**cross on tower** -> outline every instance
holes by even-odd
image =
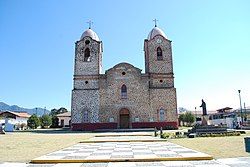
[[[153,20],[155,23],[155,27],[157,27],[157,21],[159,20],[155,19]]]
[[[89,24],[89,29],[91,29],[91,25],[94,23],[90,20],[87,22],[85,22]]]

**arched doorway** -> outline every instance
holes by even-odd
[[[129,110],[125,108],[124,108],[120,110],[120,115],[119,113],[120,119],[120,128],[123,129],[128,129],[129,127]]]

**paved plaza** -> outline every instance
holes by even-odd
[[[141,135],[134,136],[128,135],[120,136],[112,136],[106,135],[104,136],[95,137],[72,146],[37,158],[30,161],[33,163],[74,163],[79,162],[79,163],[102,162],[134,162],[163,161],[204,160],[212,160],[213,158],[209,155],[171,143],[156,137]]]
[[[97,136],[88,140],[83,141],[70,147],[65,148],[31,160],[31,163],[0,163],[0,167],[10,167],[14,166],[19,167],[171,167],[213,167],[238,167],[236,166],[246,167],[250,166],[250,158],[245,157],[239,158],[230,158],[214,160],[212,156],[187,148],[169,142],[155,137],[152,137],[151,134],[139,134],[128,133],[124,134],[106,134]]]
[[[206,154],[202,153],[174,144],[167,142],[105,142],[103,143],[82,143],[66,148],[62,150],[51,153],[33,160],[32,162],[66,162],[99,162],[136,161],[144,161],[177,160],[195,160],[200,159],[205,160],[212,159],[212,157]]]

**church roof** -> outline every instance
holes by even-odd
[[[107,70],[106,73],[112,70],[122,69],[126,70],[124,69],[133,69],[139,72],[143,71],[142,70],[128,63],[124,62],[117,64],[113,67]]]
[[[167,39],[167,37],[163,31],[159,28],[155,26],[150,32],[148,36],[148,40],[149,40],[153,39],[156,35],[160,35]]]
[[[80,39],[81,40],[85,37],[87,36],[92,38],[93,40],[100,41],[99,37],[98,36],[93,30],[89,28],[90,29],[88,29],[85,31],[83,33]]]
[[[126,62],[122,62],[120,63],[115,65],[113,68],[118,68],[122,66],[132,68],[137,68],[135,67],[131,64]]]

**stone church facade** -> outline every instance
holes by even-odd
[[[102,43],[95,32],[89,28],[83,33],[79,41],[75,42],[75,59],[72,96],[71,126],[72,130],[84,130],[109,129],[146,128],[161,127],[165,128],[169,126],[177,128],[178,126],[176,91],[174,84],[173,64],[171,42],[166,36],[164,32],[156,26],[150,32],[147,39],[144,40],[145,66],[145,73],[142,73],[142,70],[128,63],[120,63],[109,69],[103,74],[101,74],[102,64],[102,56],[103,48]]]

